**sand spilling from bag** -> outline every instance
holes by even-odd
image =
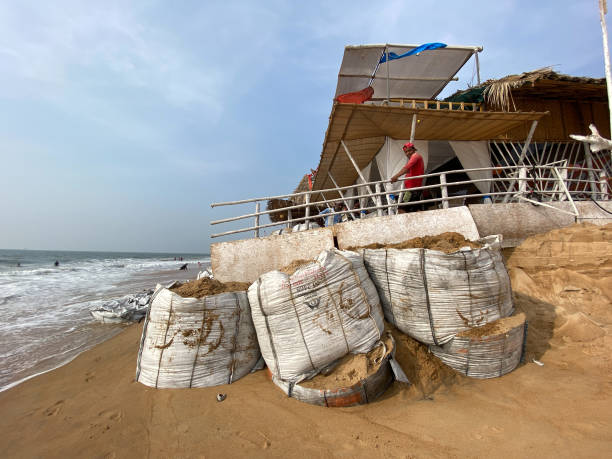
[[[384,357],[392,351],[393,343],[389,336],[385,334],[382,340],[385,346],[379,344],[367,354],[348,354],[337,362],[335,366],[331,367],[328,371],[324,371],[309,380],[301,382],[299,386],[315,389],[332,389],[347,388],[356,384],[377,372],[382,364]]]
[[[223,283],[215,279],[204,278],[188,282],[170,288],[171,291],[185,298],[201,298],[208,296],[229,292],[246,291],[250,285],[249,283],[233,282]]]
[[[314,260],[303,260],[299,259],[301,260],[296,260],[291,263],[290,264],[279,269],[279,271],[290,276],[294,274],[298,269],[302,267],[315,262]]]
[[[399,249],[422,248],[440,251],[446,253],[456,252],[463,247],[478,248],[482,247],[482,244],[465,239],[463,235],[455,232],[447,232],[434,236],[430,236],[418,237],[398,243],[388,244],[382,244],[378,243],[370,244],[366,246],[352,247],[347,250],[372,249]]]
[[[503,318],[480,327],[475,327],[457,334],[458,337],[475,338],[479,338],[506,333],[515,328],[524,324],[526,317],[524,313],[520,312],[517,314],[509,317]]]
[[[395,359],[400,365],[412,385],[409,390],[415,393],[412,395],[421,398],[428,398],[442,386],[448,387],[466,378],[445,365],[436,357],[430,352],[428,346],[419,342],[398,330],[389,323],[385,322],[385,329],[391,331],[396,343],[396,350]]]

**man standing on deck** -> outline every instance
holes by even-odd
[[[392,183],[396,182],[400,176],[406,174],[406,178],[404,182],[404,193],[398,208],[398,213],[402,213],[419,210],[414,206],[408,206],[407,203],[417,201],[421,199],[421,190],[411,191],[411,188],[422,187],[422,178],[410,179],[410,177],[420,176],[424,174],[424,162],[422,156],[418,153],[416,148],[413,143],[408,142],[403,145],[403,150],[408,160],[405,166],[396,174],[391,179]]]

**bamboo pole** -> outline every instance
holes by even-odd
[[[414,141],[416,127],[417,119],[417,113],[413,114],[411,127],[410,142],[413,143]]]
[[[528,148],[538,123],[535,119],[532,123],[531,127],[524,145],[517,164],[518,166],[522,166],[527,153]],[[506,195],[503,202],[506,203],[510,200],[510,195]],[[509,191],[511,191],[515,183],[513,180],[508,188]]]
[[[480,87],[481,82],[480,75],[479,54],[479,53],[477,50],[475,54],[475,58],[477,73],[477,83]]]
[[[333,185],[339,190],[337,190],[341,197],[344,203],[347,208],[347,210],[351,210],[347,200],[346,200],[342,190],[340,190],[334,178],[331,174],[332,173],[328,172],[328,176],[332,181]],[[348,214],[353,218],[353,221],[355,219],[352,213]]]
[[[368,183],[351,154],[346,145],[344,141],[345,140],[341,140],[341,143],[347,155],[354,167],[362,181],[367,184]],[[374,194],[371,189],[369,185],[365,185],[366,188],[370,195],[374,196]],[[379,207],[381,204],[381,200],[379,196],[375,202]]]

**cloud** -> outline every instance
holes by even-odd
[[[147,91],[161,98],[171,105],[182,108],[197,105],[213,113],[219,113],[223,107],[221,97],[224,87],[223,70],[215,63],[195,62],[188,52],[174,46],[166,32],[139,21],[137,11],[130,10],[128,4],[114,5],[110,3],[96,7],[89,3],[56,4],[36,2],[36,8],[28,8],[27,4],[3,4],[0,16],[0,53],[6,57],[0,65],[4,81],[10,80],[15,85],[3,85],[2,96],[14,97],[15,88],[25,96],[29,94],[36,98],[44,97],[56,101],[58,93],[65,95],[72,92],[93,94],[108,87]]]

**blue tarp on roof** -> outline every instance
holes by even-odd
[[[435,42],[433,43],[427,43],[419,46],[403,54],[399,55],[393,52],[389,52],[389,61],[403,58],[411,55],[415,55],[427,50],[432,50],[446,47],[447,45],[443,43]],[[388,54],[384,53],[380,60],[380,64],[386,62],[387,58],[387,55]]]

